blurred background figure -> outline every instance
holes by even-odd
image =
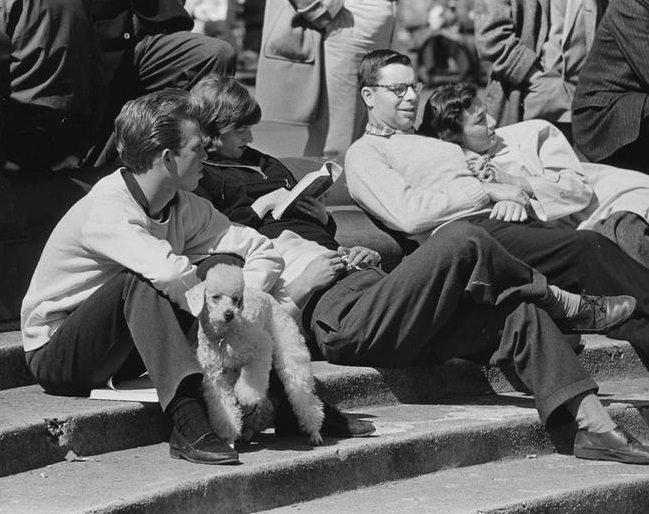
[[[479,60],[474,41],[474,0],[410,0],[399,4],[400,40],[396,45],[401,51],[409,55],[415,64],[419,79],[429,86],[458,81],[467,81],[479,84],[483,83],[485,72]]]
[[[486,93],[488,113],[497,121],[498,127],[530,119],[544,119],[556,125],[572,143],[571,104],[580,73],[592,46],[596,27],[604,12],[607,0],[476,0],[475,32],[476,44],[479,56],[493,64]]]
[[[357,88],[357,69],[362,57],[373,49],[390,47],[396,20],[396,0],[267,0],[265,12],[261,51],[256,78],[256,96],[263,109],[265,121],[304,125],[308,127],[308,136],[303,155],[324,155],[332,157],[344,154],[349,145],[362,133],[366,116]]]

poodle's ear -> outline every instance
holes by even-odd
[[[191,314],[198,317],[204,306],[205,300],[205,281],[202,281],[186,291],[185,295]]]

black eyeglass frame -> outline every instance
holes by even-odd
[[[410,83],[382,84],[368,84],[367,87],[381,87],[389,90],[399,98],[403,98],[406,94],[409,88],[412,88],[415,94],[419,94],[423,88],[423,84],[420,80],[416,82]],[[395,88],[399,88],[404,86],[403,92],[399,93]]]

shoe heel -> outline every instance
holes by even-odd
[[[173,447],[170,447],[170,457],[174,459],[182,460],[182,458],[178,449]]]

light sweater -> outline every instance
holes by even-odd
[[[283,268],[283,261],[268,239],[249,228],[231,224],[227,218],[213,208],[209,202],[190,193],[179,190],[166,221],[162,222],[149,218],[131,194],[119,170],[98,182],[87,195],[77,202],[59,222],[48,239],[21,307],[21,324],[24,348],[27,352],[44,345],[70,313],[104,284],[126,268],[141,275],[183,309],[189,311],[185,292],[199,282],[194,263],[213,253],[222,252],[236,253],[245,259],[244,278],[247,285],[268,291],[273,287]]]
[[[351,145],[345,157],[345,171],[350,195],[362,208],[380,220],[389,228],[408,234],[420,240],[429,236],[432,230],[443,223],[489,207],[491,203],[479,180],[467,169],[463,153],[459,146],[432,138],[411,134],[396,134],[389,136],[381,136],[366,134]]]

